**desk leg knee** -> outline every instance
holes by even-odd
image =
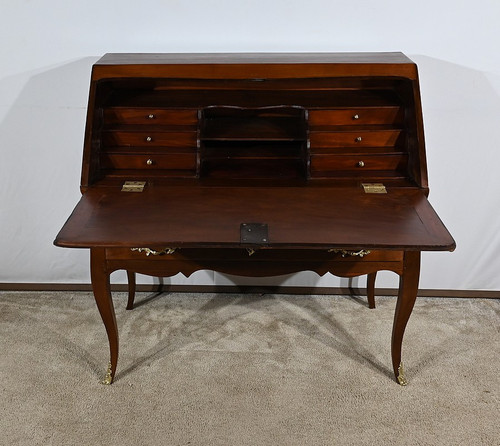
[[[404,253],[403,268],[403,272],[400,278],[400,282],[393,327],[391,348],[393,368],[396,379],[403,386],[407,384],[401,359],[402,342],[406,326],[414,306],[417,295],[420,270],[420,252],[416,251],[408,251]]]
[[[110,351],[110,361],[105,378],[102,382],[104,384],[112,384],[116,370],[118,358],[118,333],[115,313],[110,288],[110,274],[107,269],[104,249],[96,248],[91,248],[91,277],[94,296],[97,306],[105,327],[108,339]]]

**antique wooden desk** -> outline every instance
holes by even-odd
[[[93,66],[84,147],[81,189],[83,196],[54,242],[58,247],[91,248],[91,280],[95,297],[109,340],[111,358],[105,382],[111,384],[117,367],[118,334],[109,281],[110,273],[118,269],[127,270],[130,283],[129,309],[133,303],[134,272],[158,276],[189,275],[200,268],[246,276],[271,276],[307,270],[347,277],[369,274],[368,289],[372,306],[375,275],[378,270],[390,270],[401,276],[392,335],[392,365],[398,383],[406,384],[401,365],[401,348],[404,331],[417,295],[421,251],[454,250],[455,244],[428,201],[427,172],[417,66],[401,53],[359,54],[107,54]]]

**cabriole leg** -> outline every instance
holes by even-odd
[[[420,269],[420,251],[408,251],[404,253],[403,266],[403,272],[400,278],[398,297],[396,307],[393,327],[391,348],[393,368],[396,379],[398,383],[404,386],[407,384],[401,359],[402,342],[405,329],[416,300],[418,288]]]
[[[113,380],[116,371],[118,356],[118,333],[116,319],[110,288],[110,274],[107,269],[105,254],[105,249],[101,248],[91,248],[91,274],[92,286],[95,300],[106,330],[108,338],[110,351],[110,361],[106,375],[102,383],[105,384],[111,384]]]

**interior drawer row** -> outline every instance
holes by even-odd
[[[323,127],[343,125],[400,125],[403,120],[403,109],[398,106],[388,106],[384,107],[366,107],[331,109],[309,110],[308,122],[310,127]],[[108,107],[103,110],[103,117],[105,125],[170,125],[195,126],[198,122],[198,109],[170,109],[139,107]]]
[[[359,130],[361,131],[319,132],[310,132],[309,137],[311,151],[324,148],[349,147],[393,147],[402,143],[404,136],[403,132],[399,130],[387,130],[373,131]],[[197,147],[197,132],[159,132],[151,131],[147,132],[135,131],[104,131],[102,135],[102,140],[105,147],[133,147],[156,147],[161,146],[182,148]]]

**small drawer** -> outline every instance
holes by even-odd
[[[370,108],[335,109],[323,110],[310,110],[308,120],[310,128],[319,127],[327,127],[343,125],[396,125],[402,123],[403,119],[403,109],[395,105],[394,107]]]
[[[113,107],[104,109],[104,121],[105,125],[117,124],[134,125],[153,125],[176,126],[184,126],[197,125],[198,119],[198,113],[197,109],[184,109],[180,110],[170,109],[132,108]]]
[[[393,147],[400,143],[403,137],[403,132],[399,130],[379,130],[375,131],[357,131],[327,132],[310,132],[309,136],[311,152],[318,148],[351,147]]]
[[[105,153],[101,155],[101,166],[105,169],[141,169],[156,170],[160,169],[165,170],[192,170],[196,169],[196,154],[184,153],[162,154],[151,154],[147,155],[135,154],[125,154]]]
[[[407,163],[407,154],[401,153],[395,154],[367,155],[362,154],[356,155],[311,155],[311,173],[318,172],[343,171],[355,171],[362,175],[364,171],[402,171],[406,169]]]
[[[122,131],[107,131],[102,133],[103,143],[105,147],[113,147],[117,146],[128,147],[152,147],[163,146],[177,148],[183,148],[196,147],[197,143],[197,132],[144,132]]]

